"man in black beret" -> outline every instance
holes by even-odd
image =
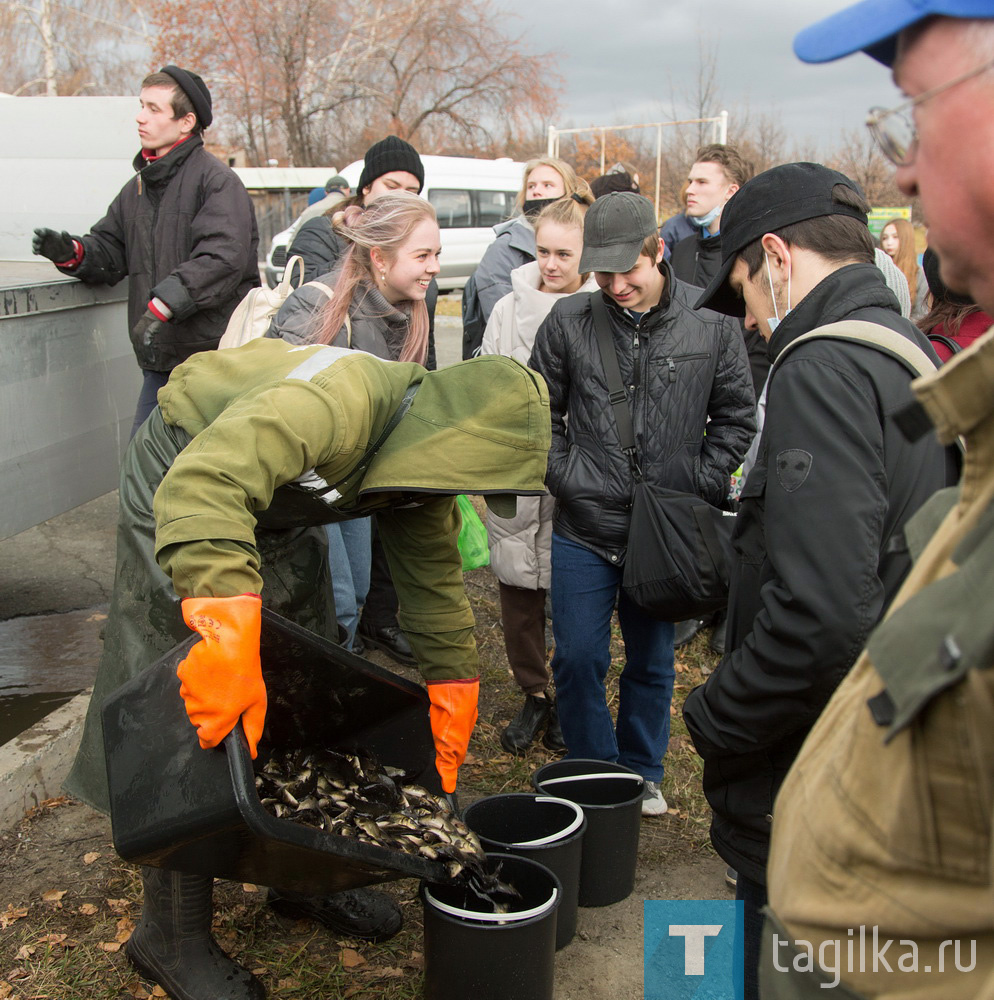
[[[115,284],[128,275],[130,279],[128,316],[132,342],[144,379],[137,406],[132,435],[155,407],[157,394],[173,368],[195,352],[215,348],[237,303],[259,282],[257,255],[258,234],[252,202],[237,175],[204,148],[202,133],[213,122],[210,91],[197,73],[169,64],[142,81],[137,122],[141,148],[134,161],[135,175],[112,202],[105,217],[84,237],[48,229],[36,229],[32,244],[34,252],[51,260],[63,272],[89,284]]]

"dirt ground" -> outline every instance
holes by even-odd
[[[0,838],[0,1000],[120,1000],[164,995],[139,979],[120,950],[140,912],[140,883],[134,869],[120,860],[112,849],[109,820],[70,800],[53,800]],[[422,958],[421,909],[415,881],[403,880],[383,887],[396,897],[405,915],[405,929],[393,940],[377,945],[336,938],[312,924],[280,918],[264,905],[264,894],[253,886],[218,883],[215,934],[222,945],[263,979],[271,997],[277,1000],[353,998],[387,1000],[421,997]],[[670,776],[664,786],[672,814],[643,820],[635,892],[617,905],[580,910],[576,938],[556,958],[556,1000],[638,1000],[642,997],[642,912],[644,899],[726,899],[722,863],[706,845],[706,820],[689,790],[686,798]],[[498,617],[496,585],[488,569],[467,574],[468,589],[477,615],[483,673],[480,719],[460,781],[460,798],[464,805],[487,793],[530,790],[529,775],[551,757],[540,745],[519,759],[502,752],[497,737],[517,707],[518,696],[508,678]],[[682,759],[693,753],[675,725],[670,756]],[[374,653],[371,658],[392,669],[392,662]]]

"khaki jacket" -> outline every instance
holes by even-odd
[[[474,621],[464,590],[457,541],[460,524],[453,498],[460,493],[541,494],[549,441],[549,412],[546,388],[535,374],[509,358],[478,358],[432,373],[413,363],[387,362],[361,352],[332,347],[300,347],[264,337],[232,351],[202,353],[178,368],[157,399],[165,424],[183,429],[193,440],[170,464],[155,495],[155,555],[180,597],[263,592],[255,525],[278,529],[350,519],[378,511],[378,523],[400,601],[399,619],[427,678],[475,676],[479,668],[471,631]],[[386,440],[363,475],[350,475],[371,442],[378,438],[411,384],[419,386],[410,409]],[[309,502],[308,513],[295,520],[279,519],[291,502]]]
[[[959,489],[939,492],[908,526],[909,545],[923,549],[885,619],[815,725],[788,775],[776,803],[768,875],[770,907],[779,925],[768,920],[760,967],[763,1000],[815,996],[861,996],[898,1000],[977,998],[994,965],[994,894],[991,883],[991,823],[994,806],[994,495],[994,329],[932,376],[913,383],[944,444],[962,435],[968,448]],[[777,971],[790,966],[790,947],[773,952],[773,932],[797,945],[802,969],[806,942],[827,960],[811,974]],[[842,985],[827,993],[817,982],[831,982],[837,964]],[[874,959],[889,938],[893,942],[874,971]],[[860,926],[867,946],[860,963]],[[854,941],[852,969],[846,952]]]

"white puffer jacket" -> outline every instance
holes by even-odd
[[[547,494],[541,497],[517,497],[517,514],[508,520],[487,512],[488,543],[492,570],[502,583],[525,589],[549,589],[551,579],[551,540],[554,499]],[[527,365],[538,329],[557,300],[565,294],[538,291],[541,279],[537,262],[531,261],[511,271],[512,291],[497,302],[488,321],[480,354],[502,354]],[[579,291],[590,292],[598,289],[592,275]]]

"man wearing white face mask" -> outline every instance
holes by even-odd
[[[793,163],[767,170],[744,185],[724,207],[721,234],[721,267],[696,305],[743,318],[767,340],[773,365],[768,384],[766,418],[755,463],[744,485],[734,541],[737,556],[731,575],[727,653],[706,683],[690,693],[683,711],[704,767],[704,790],[713,808],[711,838],[720,856],[739,871],[737,896],[745,901],[746,999],[757,996],[756,974],[774,798],[809,729],[850,667],[911,566],[902,531],[908,519],[936,490],[954,481],[955,462],[931,435],[909,442],[897,418],[911,401],[912,372],[899,355],[907,344],[935,359],[925,337],[902,315],[875,262],[862,193],[848,177],[815,163]],[[887,348],[825,336],[794,344],[803,335],[827,325],[855,320],[892,342]]]

